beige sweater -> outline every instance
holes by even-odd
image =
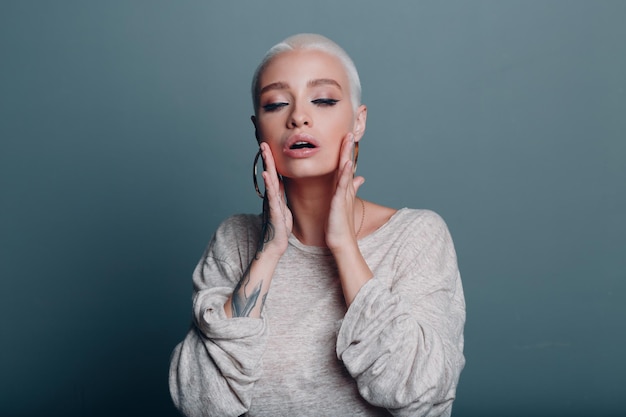
[[[449,416],[460,373],[464,365],[463,338],[465,303],[453,244],[444,221],[432,211],[400,209],[382,228],[359,241],[360,250],[375,276],[359,292],[350,307],[346,309],[332,254],[325,248],[305,246],[292,235],[288,249],[277,266],[261,319],[225,317],[223,305],[254,255],[260,231],[260,216],[239,215],[229,218],[220,226],[194,272],[194,325],[172,354],[169,379],[171,395],[177,408],[186,416],[381,416]]]

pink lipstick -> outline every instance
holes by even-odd
[[[285,143],[283,149],[283,153],[290,158],[306,158],[312,156],[320,150],[319,144],[315,138],[309,135],[301,133],[291,135]]]

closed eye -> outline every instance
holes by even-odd
[[[336,99],[324,98],[319,98],[321,99],[316,99],[312,101],[313,104],[324,107],[327,106],[333,106],[340,101]]]
[[[284,102],[276,102],[274,103],[270,103],[262,106],[263,110],[269,112],[276,111],[288,105],[288,103]]]

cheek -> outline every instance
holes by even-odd
[[[346,108],[339,113],[334,121],[335,130],[344,134],[344,135],[348,133],[353,131],[355,126],[355,121],[353,112],[351,108]]]
[[[269,145],[272,156],[277,172],[282,175],[284,163],[284,160],[281,145],[275,141],[269,140],[264,141]]]
[[[257,126],[257,131],[260,139],[268,143],[269,145],[273,141],[279,140],[282,131],[281,127],[281,123],[277,120],[269,120],[266,118],[262,119],[264,120],[260,120]]]

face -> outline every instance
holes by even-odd
[[[355,111],[351,102],[348,77],[340,60],[332,55],[319,50],[296,50],[282,53],[273,58],[259,77],[260,94],[257,114],[252,118],[255,125],[258,140],[267,142],[271,149],[279,174],[289,178],[300,178],[318,176],[334,173],[337,168],[341,144],[348,133],[353,132],[356,141],[360,140],[365,129],[366,111],[365,106],[361,106]]]

